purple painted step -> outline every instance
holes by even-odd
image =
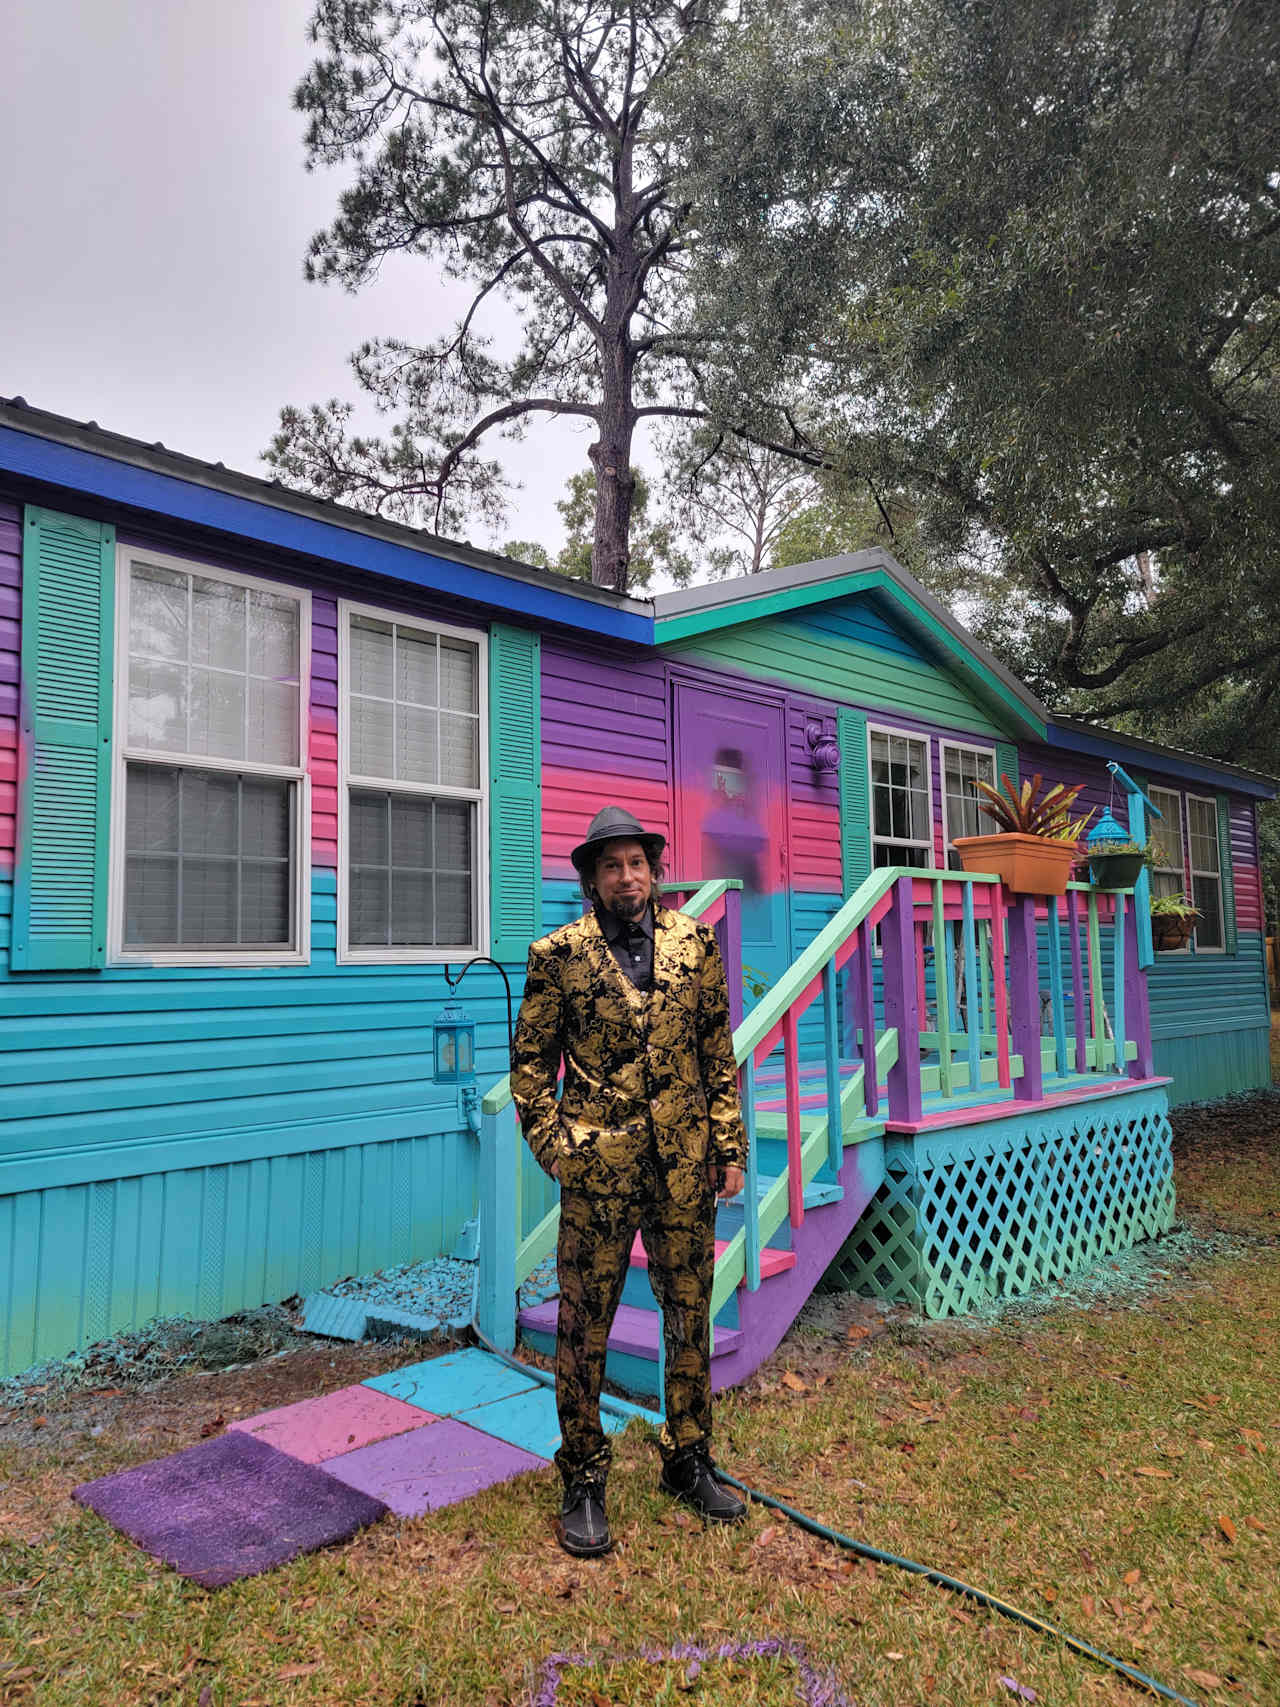
[[[609,1351],[657,1361],[659,1317],[656,1312],[634,1306],[620,1305],[608,1341]],[[558,1314],[558,1299],[551,1299],[520,1312],[518,1320],[521,1327],[550,1336],[557,1334]],[[716,1328],[713,1359],[731,1355],[739,1349],[744,1334],[736,1329]]]

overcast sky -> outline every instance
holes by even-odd
[[[0,0],[0,394],[257,474],[281,405],[356,395],[346,358],[367,336],[396,335],[425,341],[453,321],[467,297],[420,260],[392,261],[377,283],[355,296],[303,281],[307,241],[330,217],[342,179],[303,170],[302,121],[290,99],[309,62],[306,0]],[[536,424],[526,442],[501,453],[522,487],[496,540],[472,531],[483,545],[514,536],[557,545],[562,531],[554,505],[569,474],[585,466],[589,431],[580,423]]]

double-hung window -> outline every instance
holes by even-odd
[[[1218,831],[1217,801],[1187,794],[1188,842],[1192,888],[1191,897],[1199,913],[1194,939],[1197,950],[1222,950],[1225,946],[1223,919],[1222,883]]]
[[[897,731],[872,727],[869,732],[873,866],[931,866],[933,857],[931,795],[928,746],[927,740]]]
[[[961,746],[943,741],[941,745],[944,829],[949,865],[958,865],[959,860],[952,847],[956,838],[980,836],[993,833],[997,826],[980,808],[981,795],[975,785],[978,781],[995,786],[995,755],[993,750]]]
[[[119,555],[117,802],[113,825],[112,944],[115,957],[184,964],[301,960],[307,951],[303,875],[305,867],[304,666],[309,644],[309,595],[178,559],[122,546]]]
[[[345,602],[340,605],[340,941],[343,958],[354,960],[441,960],[482,951],[484,945],[485,749],[485,636]]]

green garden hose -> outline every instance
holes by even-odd
[[[715,1475],[766,1508],[777,1511],[808,1533],[875,1562],[894,1566],[950,1590],[1027,1627],[1064,1643],[1069,1649],[1110,1668],[1134,1684],[1182,1707],[1199,1707],[1194,1700],[1161,1683],[1136,1668],[1077,1637],[1033,1613],[1025,1612],[989,1593],[921,1563],[884,1551],[833,1529],[780,1500],[755,1489],[717,1466]],[[545,1386],[554,1387],[554,1376],[498,1349],[480,1330],[473,1316],[470,1327],[478,1342],[507,1366],[533,1377]],[[615,1403],[611,1408],[608,1394],[601,1394],[602,1408],[620,1411],[623,1407]]]

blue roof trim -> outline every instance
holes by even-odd
[[[195,525],[494,607],[510,615],[552,623],[641,644],[654,643],[653,618],[473,566],[344,527],[47,439],[0,426],[0,469]]]
[[[1260,799],[1272,799],[1276,794],[1275,787],[1230,767],[1218,767],[1210,760],[1177,755],[1156,746],[1128,741],[1122,734],[1107,732],[1097,735],[1051,722],[1047,734],[1048,745],[1113,760],[1145,771],[1155,771],[1174,778],[1203,785],[1218,791],[1232,792]]]

